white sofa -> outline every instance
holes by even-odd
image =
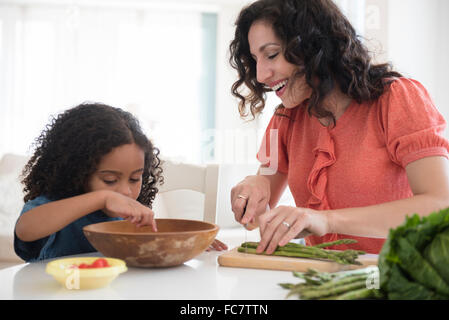
[[[24,262],[14,253],[13,240],[14,225],[23,206],[23,187],[20,183],[19,176],[29,157],[5,153],[0,159],[0,269]],[[255,173],[257,169],[257,164],[250,164],[236,165],[220,165],[217,204],[217,212],[216,223],[221,227],[217,238],[234,239],[232,243],[227,243],[231,248],[241,240],[256,240],[258,236],[258,231],[245,232],[243,228],[235,221],[231,209],[230,200],[230,191],[233,186],[247,175]],[[185,190],[178,190],[157,195],[153,205],[153,209],[157,218],[178,218],[202,220],[204,195],[195,191]]]
[[[15,223],[20,212],[23,206],[23,199],[22,186],[20,183],[19,176],[27,160],[27,157],[10,154],[5,154],[0,160],[0,268],[2,268],[24,262],[14,253],[13,242],[13,233]]]

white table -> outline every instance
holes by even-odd
[[[143,299],[180,300],[284,300],[288,291],[280,287],[277,283],[286,282],[299,282],[289,271],[278,271],[223,267],[218,265],[217,257],[224,252],[210,251],[202,254],[178,267],[166,268],[137,268],[129,267],[127,272],[120,275],[108,286],[104,288],[89,290],[69,290],[62,286],[44,271],[48,261],[18,265],[0,270],[0,299],[41,299],[45,300],[58,299],[62,300],[71,299],[130,299],[139,300]],[[235,230],[220,231],[217,238],[226,243],[231,249],[245,241],[259,241],[257,231],[247,232],[245,237],[245,232],[243,228]],[[80,256],[100,256],[99,252]]]

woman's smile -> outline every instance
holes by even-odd
[[[287,87],[288,80],[286,78],[285,80],[277,81],[275,85],[270,85],[271,89],[275,92],[278,97],[281,97],[285,91]]]

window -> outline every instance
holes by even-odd
[[[106,1],[99,5],[38,4],[22,0],[21,5],[0,5],[1,44],[0,51],[0,155],[9,152],[23,154],[30,153],[29,147],[47,123],[51,116],[85,101],[101,102],[128,110],[137,116],[148,135],[164,156],[190,162],[202,162],[201,130],[214,127],[216,43],[216,28],[217,14],[207,10],[163,6],[139,7],[134,8],[131,4],[118,7]]]

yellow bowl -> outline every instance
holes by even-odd
[[[126,263],[122,259],[109,258],[105,258],[110,266],[110,267],[80,269],[71,267],[74,265],[79,265],[82,263],[90,264],[100,257],[78,257],[74,258],[68,258],[55,260],[47,263],[46,272],[52,276],[67,289],[89,289],[100,288],[106,286],[110,283],[121,273],[127,271]]]

